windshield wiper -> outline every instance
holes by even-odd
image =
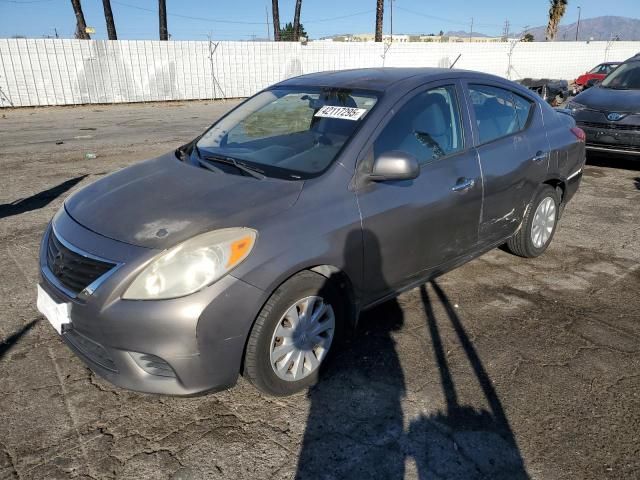
[[[198,162],[202,167],[214,172],[219,173],[224,173],[222,169],[219,168],[214,165],[209,161],[206,160],[199,157],[196,158]]]
[[[224,156],[218,156],[206,155],[201,159],[208,162],[216,162],[234,166],[239,170],[257,179],[262,180],[267,177],[262,172],[257,169],[248,166],[242,163],[238,162],[235,158]]]

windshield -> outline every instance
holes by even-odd
[[[640,89],[640,61],[634,61],[622,64],[605,78],[600,86],[607,88],[620,89]]]
[[[200,138],[192,155],[211,156],[230,158],[258,169],[268,176],[291,179],[311,178],[323,172],[331,163],[377,101],[375,94],[342,89],[296,88],[277,88],[262,92],[246,101],[215,124]]]

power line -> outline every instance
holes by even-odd
[[[363,15],[375,12],[375,9],[371,9],[366,11],[358,12],[351,14],[340,16],[328,18],[312,20],[308,20],[303,23],[318,23],[336,20],[346,18],[351,18],[351,17]]]
[[[221,23],[247,25],[264,25],[264,21],[246,21],[222,19],[217,19],[205,17],[193,16],[176,13],[169,13],[168,11],[167,15],[170,16],[187,19],[215,23]],[[367,14],[372,12],[375,10],[367,10],[369,11],[360,12],[339,16],[305,21],[304,24],[325,22]],[[120,1],[114,0],[113,3],[130,8],[151,13],[156,14],[156,10],[126,3]],[[38,0],[41,1],[50,1],[48,0]],[[7,2],[12,0],[3,0]]]
[[[256,22],[240,21],[220,19],[215,19],[203,17],[199,17],[180,14],[174,13],[167,13],[168,17],[169,16],[177,17],[186,19],[203,21],[215,23],[230,23],[234,24],[255,25],[263,25],[263,22]],[[155,14],[158,12],[153,9],[137,6],[114,0],[113,3],[130,8],[142,11],[150,12]]]
[[[468,22],[463,22],[448,18],[430,15],[424,13],[398,6],[395,7],[395,8],[412,14],[432,19],[441,21],[447,23],[458,25],[469,26]],[[488,27],[500,27],[503,25],[495,24],[479,23],[475,26]]]
[[[25,4],[42,3],[52,1],[54,0],[27,0],[23,1],[13,0],[0,0],[0,2],[7,3],[11,3],[20,5],[21,4]]]

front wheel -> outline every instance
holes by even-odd
[[[244,376],[256,387],[263,392],[275,396],[285,396],[301,391],[317,382],[321,367],[335,348],[342,334],[343,314],[342,302],[337,290],[328,279],[314,272],[306,271],[294,276],[283,284],[274,292],[261,311],[251,331],[247,344],[244,365]]]
[[[560,197],[557,190],[548,185],[543,185],[537,192],[524,217],[521,227],[515,235],[508,240],[507,247],[513,254],[520,256],[530,258],[540,256],[548,247],[551,242],[556,229],[560,202]]]

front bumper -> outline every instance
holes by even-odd
[[[623,123],[583,121],[577,120],[577,126],[584,130],[586,137],[586,149],[592,151],[598,151],[623,154],[628,155],[640,155],[640,125],[634,125]]]
[[[56,302],[69,303],[71,324],[65,326],[61,336],[70,348],[95,372],[117,386],[136,391],[174,395],[192,395],[204,392],[222,390],[235,384],[239,373],[246,339],[252,324],[267,297],[264,292],[230,275],[225,276],[212,285],[192,295],[170,300],[146,301],[123,300],[120,296],[147,261],[159,252],[107,239],[82,227],[62,211],[53,220],[57,234],[84,251],[122,263],[121,267],[104,281],[92,294],[82,293],[73,298],[42,275],[41,286]],[[45,249],[41,247],[40,259],[41,267],[46,263]],[[43,238],[43,247],[52,231],[50,227]]]

